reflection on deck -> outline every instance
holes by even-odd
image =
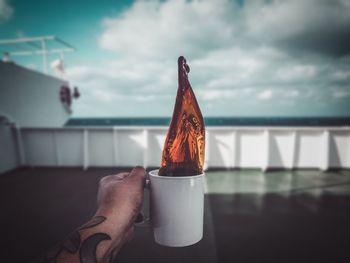
[[[203,240],[197,244],[186,248],[168,248],[157,245],[153,242],[150,230],[146,228],[137,228],[134,240],[123,249],[115,262],[185,262],[309,262],[350,262],[348,247],[350,240],[350,170],[342,170],[335,172],[322,172],[315,170],[280,171],[263,173],[258,170],[228,171],[207,171],[206,178],[205,227]],[[13,171],[0,176],[0,205],[2,209],[1,226],[3,243],[0,256],[3,262],[25,262],[61,240],[76,227],[92,216],[95,210],[95,201],[99,179],[103,176],[121,171],[121,169],[103,168],[90,168],[85,171],[79,168],[26,168]]]

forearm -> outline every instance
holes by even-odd
[[[129,173],[123,173],[107,176],[101,179],[99,189],[97,201],[97,212],[93,218],[70,235],[61,243],[49,251],[38,260],[33,262],[39,262],[90,263],[111,262],[122,246],[131,239],[133,232],[133,225],[142,205],[143,193],[146,171],[141,167],[136,167]]]
[[[124,243],[127,238],[128,233],[132,226],[128,226],[126,222],[120,217],[107,214],[102,214],[98,212],[92,219],[71,234],[60,244],[49,250],[39,262],[78,262],[82,263],[109,262],[117,253]]]

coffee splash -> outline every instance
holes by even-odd
[[[163,149],[162,156],[161,167],[159,171],[159,175],[164,176],[191,176],[203,173],[204,160],[205,156],[205,130],[204,121],[197,101],[188,79],[189,68],[184,57],[180,56],[178,60],[178,88],[176,100],[172,118]]]

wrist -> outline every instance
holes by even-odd
[[[98,216],[102,216],[106,218],[105,222],[103,226],[112,234],[121,235],[128,231],[129,227],[133,223],[130,217],[126,212],[120,210],[112,209],[107,209],[103,207],[99,207],[96,212],[94,216],[94,217]]]
[[[96,213],[101,213],[105,216],[115,220],[122,221],[119,223],[124,223],[128,224],[136,218],[133,217],[137,215],[141,205],[137,205],[139,202],[128,200],[118,200],[114,202],[102,202],[98,205]]]
[[[103,222],[95,226],[88,228],[80,228],[81,239],[84,240],[88,238],[97,234],[102,234],[109,238],[107,238],[100,242],[96,249],[96,257],[98,260],[98,262],[105,262],[106,258],[104,257],[111,255],[112,251],[119,250],[119,248],[123,246],[129,227],[127,227],[120,217],[101,209],[98,209],[95,214],[89,222],[93,222],[99,219],[103,218]]]

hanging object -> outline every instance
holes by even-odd
[[[62,103],[69,107],[71,106],[72,101],[72,97],[70,88],[66,85],[62,85],[60,91],[60,99]]]
[[[197,101],[188,79],[189,68],[184,57],[180,56],[178,60],[178,88],[176,100],[172,118],[165,142],[162,155],[161,167],[159,171],[159,175],[164,176],[190,176],[203,173],[204,160],[205,154],[205,130],[204,121]]]
[[[78,99],[80,96],[81,95],[77,87],[74,87],[73,96],[74,99]]]

